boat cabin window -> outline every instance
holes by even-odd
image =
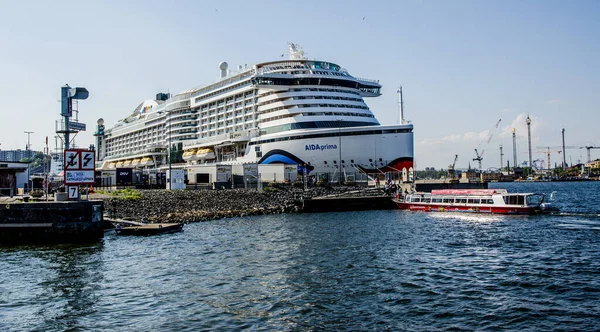
[[[525,197],[522,195],[508,195],[503,197],[505,204],[510,205],[525,205]]]
[[[485,198],[481,199],[481,204],[493,204],[493,199],[491,198]]]
[[[445,197],[447,198],[443,198],[443,203],[454,203],[454,198],[449,198]]]
[[[424,197],[422,201],[423,202],[427,203],[431,203],[431,199],[432,201],[431,197]]]
[[[413,202],[421,202],[421,197],[419,196],[412,196],[410,201]]]
[[[526,197],[527,205],[531,205],[536,206],[541,204],[543,199],[543,195],[530,195]]]
[[[460,198],[456,198],[455,202],[458,203],[467,203],[467,198],[463,197],[458,197]]]
[[[472,204],[480,204],[480,199],[478,198],[469,198],[467,201],[467,203]]]
[[[442,202],[442,198],[440,197],[433,197],[432,199],[432,203],[440,203]]]

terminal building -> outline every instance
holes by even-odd
[[[0,161],[0,196],[12,196],[17,194],[19,190],[17,189],[22,189],[22,190],[28,186],[29,165],[28,163],[14,162]]]
[[[25,150],[18,149],[16,150],[0,150],[0,161],[18,162],[24,159],[30,158],[34,158],[36,153],[36,151],[30,150],[29,149]]]

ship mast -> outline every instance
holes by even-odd
[[[399,124],[403,124],[405,123],[404,116],[404,110],[403,97],[402,86],[399,86],[398,90],[397,91],[398,95],[399,113]]]

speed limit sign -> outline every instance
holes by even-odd
[[[67,189],[68,195],[68,199],[71,200],[75,200],[79,198],[79,190],[78,186],[68,186]]]

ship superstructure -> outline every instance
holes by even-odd
[[[298,45],[290,44],[290,59],[261,63],[250,67],[241,65],[234,71],[229,70],[227,62],[219,64],[220,78],[216,83],[182,92],[174,96],[160,92],[155,99],[142,102],[130,116],[122,120],[114,127],[105,131],[98,159],[102,161],[102,169],[122,167],[159,168],[166,166],[168,146],[171,146],[171,158],[181,160],[175,167],[191,167],[198,164],[213,163],[252,163],[267,164],[274,163],[297,164],[308,171],[334,172],[359,171],[364,172],[407,171],[413,166],[413,124],[381,126],[362,98],[381,96],[381,86],[378,81],[354,77],[336,63],[305,59]]]

